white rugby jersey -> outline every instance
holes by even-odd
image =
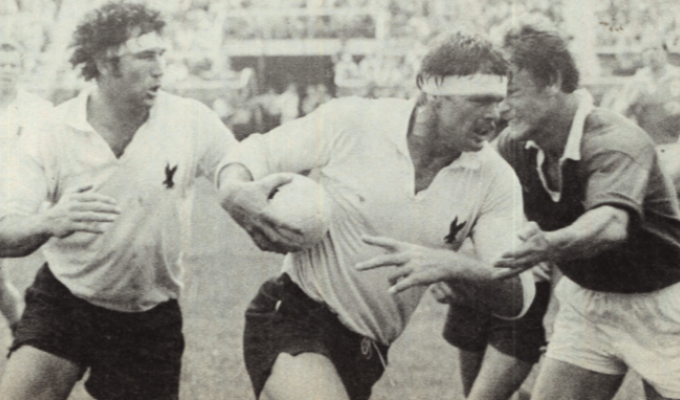
[[[345,98],[329,102],[307,117],[288,123],[264,135],[252,135],[236,147],[223,163],[240,162],[248,167],[256,180],[275,172],[317,170],[319,178],[330,198],[333,216],[328,234],[320,244],[308,250],[286,255],[283,268],[308,296],[329,306],[349,329],[385,344],[391,344],[402,332],[426,288],[413,288],[398,295],[388,294],[388,276],[394,272],[394,266],[367,271],[357,271],[354,264],[384,252],[379,248],[363,244],[361,235],[378,235],[435,248],[458,249],[466,237],[471,237],[480,258],[486,261],[494,260],[517,243],[516,232],[524,221],[521,188],[511,167],[487,144],[480,152],[466,153],[440,171],[426,190],[415,193],[415,172],[407,146],[408,125],[415,104],[406,100]],[[533,280],[529,271],[521,275],[524,288],[524,312],[531,302],[534,292]]]
[[[194,178],[200,174],[212,179],[218,163],[235,140],[216,114],[200,103],[161,92],[150,112],[149,118],[138,130],[120,158],[116,158],[107,142],[88,124],[86,112],[89,90],[56,108],[59,122],[50,131],[25,134],[18,142],[21,151],[11,161],[12,172],[7,182],[7,199],[0,208],[0,217],[9,214],[27,214],[37,212],[44,200],[55,203],[67,192],[85,184],[92,184],[96,192],[115,198],[122,211],[115,222],[107,225],[103,235],[79,232],[62,239],[52,238],[42,247],[51,271],[74,295],[100,307],[127,312],[145,311],[162,302],[178,297],[182,283],[181,257],[190,247],[189,231]]]

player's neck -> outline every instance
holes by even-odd
[[[573,93],[565,94],[558,97],[555,106],[543,125],[541,130],[534,141],[545,152],[548,157],[558,159],[563,155],[570,132],[573,120],[579,105],[579,98]]]
[[[125,136],[133,135],[140,126],[147,120],[149,113],[149,109],[137,107],[119,99],[115,94],[115,92],[98,89],[92,93],[88,102],[88,120],[94,120],[99,125],[106,126],[108,130]]]
[[[435,175],[442,169],[450,164],[462,154],[461,152],[448,151],[437,141],[427,134],[421,136],[417,133],[420,128],[426,128],[414,123],[414,129],[409,134],[407,142],[410,155],[417,176],[424,173]]]

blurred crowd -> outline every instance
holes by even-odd
[[[519,15],[530,14],[540,15],[568,32],[568,2],[545,0],[304,0],[146,0],[149,4],[162,10],[171,22],[166,32],[172,43],[166,74],[167,88],[196,89],[219,91],[238,90],[236,94],[211,95],[203,101],[214,105],[236,132],[266,131],[283,121],[305,115],[332,97],[355,95],[366,97],[409,97],[415,88],[414,77],[424,44],[441,31],[453,27],[476,31],[494,38],[507,29],[507,22]],[[27,56],[24,61],[26,87],[59,102],[84,85],[67,65],[68,54],[56,47],[66,48],[68,43],[59,32],[71,30],[74,10],[82,13],[86,9],[79,0],[2,0],[0,4],[0,34],[12,37],[25,48]],[[632,74],[643,65],[640,55],[645,36],[663,37],[671,54],[680,42],[680,2],[673,0],[646,2],[627,0],[599,0],[590,3],[595,19],[595,43],[598,52],[612,55],[614,66],[608,66],[601,75]],[[332,77],[321,82],[292,81],[273,85],[255,71],[255,85],[242,78],[244,74],[234,71],[224,45],[232,41],[250,39],[339,39],[344,47],[333,59]],[[381,39],[377,52],[353,52],[344,44],[351,39]],[[88,5],[96,6],[101,0],[89,0]],[[618,92],[607,89],[611,98]]]

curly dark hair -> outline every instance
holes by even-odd
[[[69,60],[73,67],[83,65],[81,72],[86,81],[96,78],[100,75],[95,60],[99,57],[109,48],[121,45],[128,40],[135,29],[139,29],[139,35],[154,31],[161,34],[166,22],[161,19],[160,12],[148,8],[143,4],[111,2],[87,14],[82,22],[76,29],[71,46],[75,50]],[[109,60],[116,65],[119,60],[115,57]]]
[[[568,42],[556,30],[542,28],[535,25],[527,24],[511,30],[505,35],[503,47],[508,50],[510,57],[510,62],[520,69],[526,69],[538,85],[545,87],[550,85],[557,81],[560,75],[562,79],[561,90],[566,93],[571,93],[579,87],[579,72],[576,66],[575,61],[568,49]]]
[[[478,36],[457,32],[438,38],[423,59],[416,80],[416,84],[420,88],[425,80],[432,77],[443,80],[447,76],[465,76],[479,73],[505,76],[508,72],[508,64],[499,50],[494,47],[490,42]]]

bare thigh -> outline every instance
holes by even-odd
[[[278,356],[260,397],[261,400],[292,400],[307,399],[312,400],[316,399],[323,400],[350,400],[332,362],[323,355],[312,353],[303,353],[296,356],[281,352]]]
[[[625,375],[609,375],[588,370],[569,363],[545,357],[543,361],[532,395],[532,400],[610,400],[614,397],[622,382]]]
[[[480,372],[477,377],[468,398],[470,400],[507,400],[514,392],[518,390],[533,368],[533,364],[518,359],[500,352],[492,346],[487,346]]]
[[[0,398],[4,400],[63,400],[67,399],[73,387],[82,375],[82,367],[72,362],[42,351],[30,346],[23,346],[12,354],[9,360],[3,377],[0,383]]]

